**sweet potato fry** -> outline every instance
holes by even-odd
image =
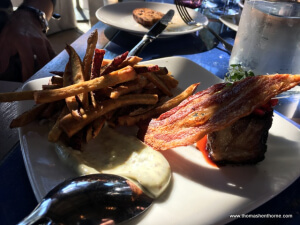
[[[181,93],[173,98],[169,100],[160,106],[157,107],[143,114],[142,114],[135,116],[130,116],[128,115],[119,117],[117,122],[121,125],[130,126],[134,125],[140,121],[149,119],[153,117],[156,117],[161,114],[171,109],[176,106],[181,102],[188,97],[193,94],[199,83],[197,83],[191,85]]]
[[[43,112],[43,110],[47,108],[48,104],[39,104],[41,105],[36,105],[31,109],[23,113],[16,118],[12,120],[11,125],[10,123],[10,128],[15,128],[24,126],[28,124],[37,119],[39,115]]]
[[[159,67],[159,70],[154,72],[156,73],[154,74],[159,75],[167,75],[169,72],[167,68],[165,67]]]
[[[111,73],[113,71],[117,70],[119,65],[127,58],[128,52],[128,51],[114,58],[111,62],[112,63],[110,63],[105,66],[101,68],[100,74],[101,76],[107,74]]]
[[[90,79],[94,79],[95,78],[100,77],[100,72],[104,56],[105,52],[105,50],[101,49],[95,49],[95,53],[93,58],[92,61],[91,75]]]
[[[140,73],[153,72],[157,75],[160,74],[160,75],[164,75],[168,74],[168,71],[166,67],[161,67],[157,65],[150,64],[144,65],[139,65],[137,64],[133,66],[137,73]]]
[[[69,111],[67,107],[68,106],[64,106],[64,107],[57,119],[55,123],[51,129],[48,134],[48,141],[51,142],[56,142],[60,139],[59,138],[63,131],[60,129],[59,124],[60,119],[62,118],[69,113]]]
[[[147,85],[148,81],[149,80],[142,78],[144,77],[139,77],[139,78],[132,81],[130,81],[126,83],[122,84],[119,86],[111,90],[110,97],[111,98],[117,98],[121,96],[122,95],[139,90],[140,90]]]
[[[65,48],[69,55],[69,62],[72,75],[72,83],[76,84],[77,83],[83,82],[84,80],[82,68],[82,64],[81,60],[79,56],[76,52],[74,48],[69,45],[67,45],[66,48]]]
[[[85,81],[90,80],[90,74],[91,66],[94,54],[96,47],[96,46],[98,39],[98,33],[97,28],[95,31],[91,33],[91,34],[88,38],[87,43],[87,47],[85,55],[83,59],[83,73],[84,79]]]
[[[176,88],[178,85],[178,80],[177,80],[172,76],[169,74],[164,75],[158,74],[156,74],[159,79],[162,80],[165,85],[170,89]]]
[[[69,55],[69,59],[71,71],[72,83],[73,84],[81,83],[85,81],[84,77],[82,64],[81,60],[79,56],[76,52],[74,48],[73,48],[69,45],[66,46],[66,51],[67,51]],[[79,100],[81,104],[80,104],[85,110],[88,106],[88,93],[84,92],[77,95],[78,99]]]
[[[32,100],[34,99],[34,95],[35,91],[22,91],[20,92],[12,92],[0,93],[0,102],[8,102],[17,101],[28,100]]]
[[[105,50],[101,49],[95,49],[93,58],[92,59],[92,63],[91,70],[90,79],[93,79],[97,77],[100,77],[100,72],[101,68],[104,58]],[[97,102],[94,96],[94,94],[93,92],[89,92],[90,94],[90,101],[93,107],[96,107]]]
[[[96,49],[96,45],[98,40],[98,33],[97,28],[90,36],[88,39],[87,44],[87,48],[86,53],[83,60],[83,68],[84,80],[86,81],[91,79],[92,77],[92,69],[95,64],[94,63],[94,54]],[[86,95],[88,100],[84,106],[85,110],[88,106],[88,103],[91,102],[91,103],[95,108],[96,104],[96,101],[92,92],[88,92]],[[99,68],[99,75],[100,73],[100,66]],[[104,54],[102,57],[102,61],[104,56]]]
[[[105,118],[103,117],[99,117],[90,124],[88,125],[86,133],[86,142],[88,142],[92,139],[96,138],[101,130],[103,126],[105,123]]]
[[[75,95],[73,96],[72,96],[65,98],[66,105],[71,113],[75,118],[79,118],[81,117],[81,113],[79,112],[80,108],[77,100]],[[70,64],[70,60],[66,65],[63,77],[63,86],[65,87],[69,86],[73,84],[72,73],[71,65]]]
[[[145,73],[141,73],[141,75],[145,76],[148,80],[155,84],[164,94],[170,97],[173,95],[167,86],[157,77],[155,73],[151,72],[147,72]]]
[[[156,104],[158,100],[158,96],[156,95],[140,94],[132,94],[130,95],[121,96],[121,97],[117,99],[110,99],[105,101],[100,104],[99,103],[95,109],[93,108],[88,111],[87,112],[87,117],[83,119],[76,121],[71,114],[69,114],[64,117],[60,120],[60,126],[70,138],[72,136],[84,127],[96,119],[115,109],[123,107],[130,105],[147,104]]]
[[[135,79],[136,77],[136,73],[131,65],[121,69],[95,79],[83,82],[65,87],[57,89],[49,90],[42,90],[34,92],[34,99],[36,103],[43,103],[55,101],[62,99],[82,93],[88,92],[106,87],[112,86]]]
[[[122,68],[129,65],[132,66],[134,66],[135,65],[141,61],[142,61],[142,58],[141,58],[137,56],[130,56],[132,57],[127,57],[118,67],[118,68]]]
[[[53,89],[61,88],[62,86],[63,85],[53,84],[48,84],[46,85],[42,85],[42,89],[44,90]]]
[[[52,76],[49,82],[49,84],[53,84],[60,85],[62,86],[63,84],[63,80],[62,75],[63,77],[63,71],[61,76]]]
[[[128,115],[129,116],[135,116],[143,114],[149,111],[154,109],[155,108],[159,105],[159,101],[156,105],[152,105],[142,106],[129,112]]]

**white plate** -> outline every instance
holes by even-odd
[[[219,17],[221,18],[219,18],[221,22],[230,28],[235,31],[238,31],[238,27],[240,18],[240,15],[238,14],[234,14],[236,15],[223,15]]]
[[[178,225],[187,224],[191,225],[208,224],[223,224],[230,221],[230,215],[247,213],[277,195],[299,177],[300,171],[300,144],[299,140],[300,130],[295,126],[275,113],[272,129],[270,129],[266,159],[257,165],[237,167],[224,167],[219,169],[212,167],[206,163],[201,153],[194,146],[182,147],[176,149],[164,151],[164,155],[170,163],[173,174],[171,185],[163,195],[158,199],[145,215],[134,220],[132,224],[167,224]],[[21,144],[26,167],[34,193],[38,201],[53,187],[67,178],[75,176],[74,172],[59,161],[52,144],[47,141],[48,126],[33,123],[19,130]],[[182,90],[194,82],[201,82],[200,89],[204,89],[221,80],[203,68],[193,62],[181,57],[170,57],[151,61],[151,63],[167,67],[179,81]],[[42,84],[47,83],[48,78],[33,81],[25,85],[24,90],[32,90],[40,88]],[[19,113],[31,107],[32,101],[19,102]]]
[[[108,5],[102,7],[96,11],[96,17],[102,22],[118,29],[132,33],[141,35],[145,34],[150,30],[139,24],[133,19],[132,12],[135,8],[150,8],[160,12],[165,13],[169,10],[172,9],[176,12],[171,22],[168,26],[162,33],[159,37],[166,37],[170,36],[181,35],[194,32],[202,29],[202,27],[190,26],[186,25],[183,21],[178,13],[174,4],[159,3],[151,2],[123,2],[125,3],[120,3]],[[207,25],[208,21],[207,17],[196,11],[188,8],[188,11],[192,17],[198,22]]]

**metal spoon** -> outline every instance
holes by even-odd
[[[91,175],[87,175],[64,181],[49,192],[33,211],[32,213],[19,223],[19,225],[32,224],[87,224],[91,225],[96,224],[117,224],[131,219],[144,212],[152,203],[153,199],[148,196],[136,185],[131,181],[117,175],[105,174],[95,174]]]

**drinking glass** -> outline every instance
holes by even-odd
[[[253,1],[250,0],[245,2],[240,21],[238,30],[229,64],[240,64],[247,69],[251,69],[255,74],[260,75],[262,74],[287,73],[293,74],[300,73],[300,3],[293,1],[284,0],[286,2],[272,1],[263,1],[259,0]]]

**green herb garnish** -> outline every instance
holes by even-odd
[[[224,81],[227,83],[231,84],[235,82],[243,79],[247,77],[254,76],[255,76],[253,72],[251,70],[247,71],[240,65],[242,64],[231,64],[229,68],[227,73],[225,74]]]

